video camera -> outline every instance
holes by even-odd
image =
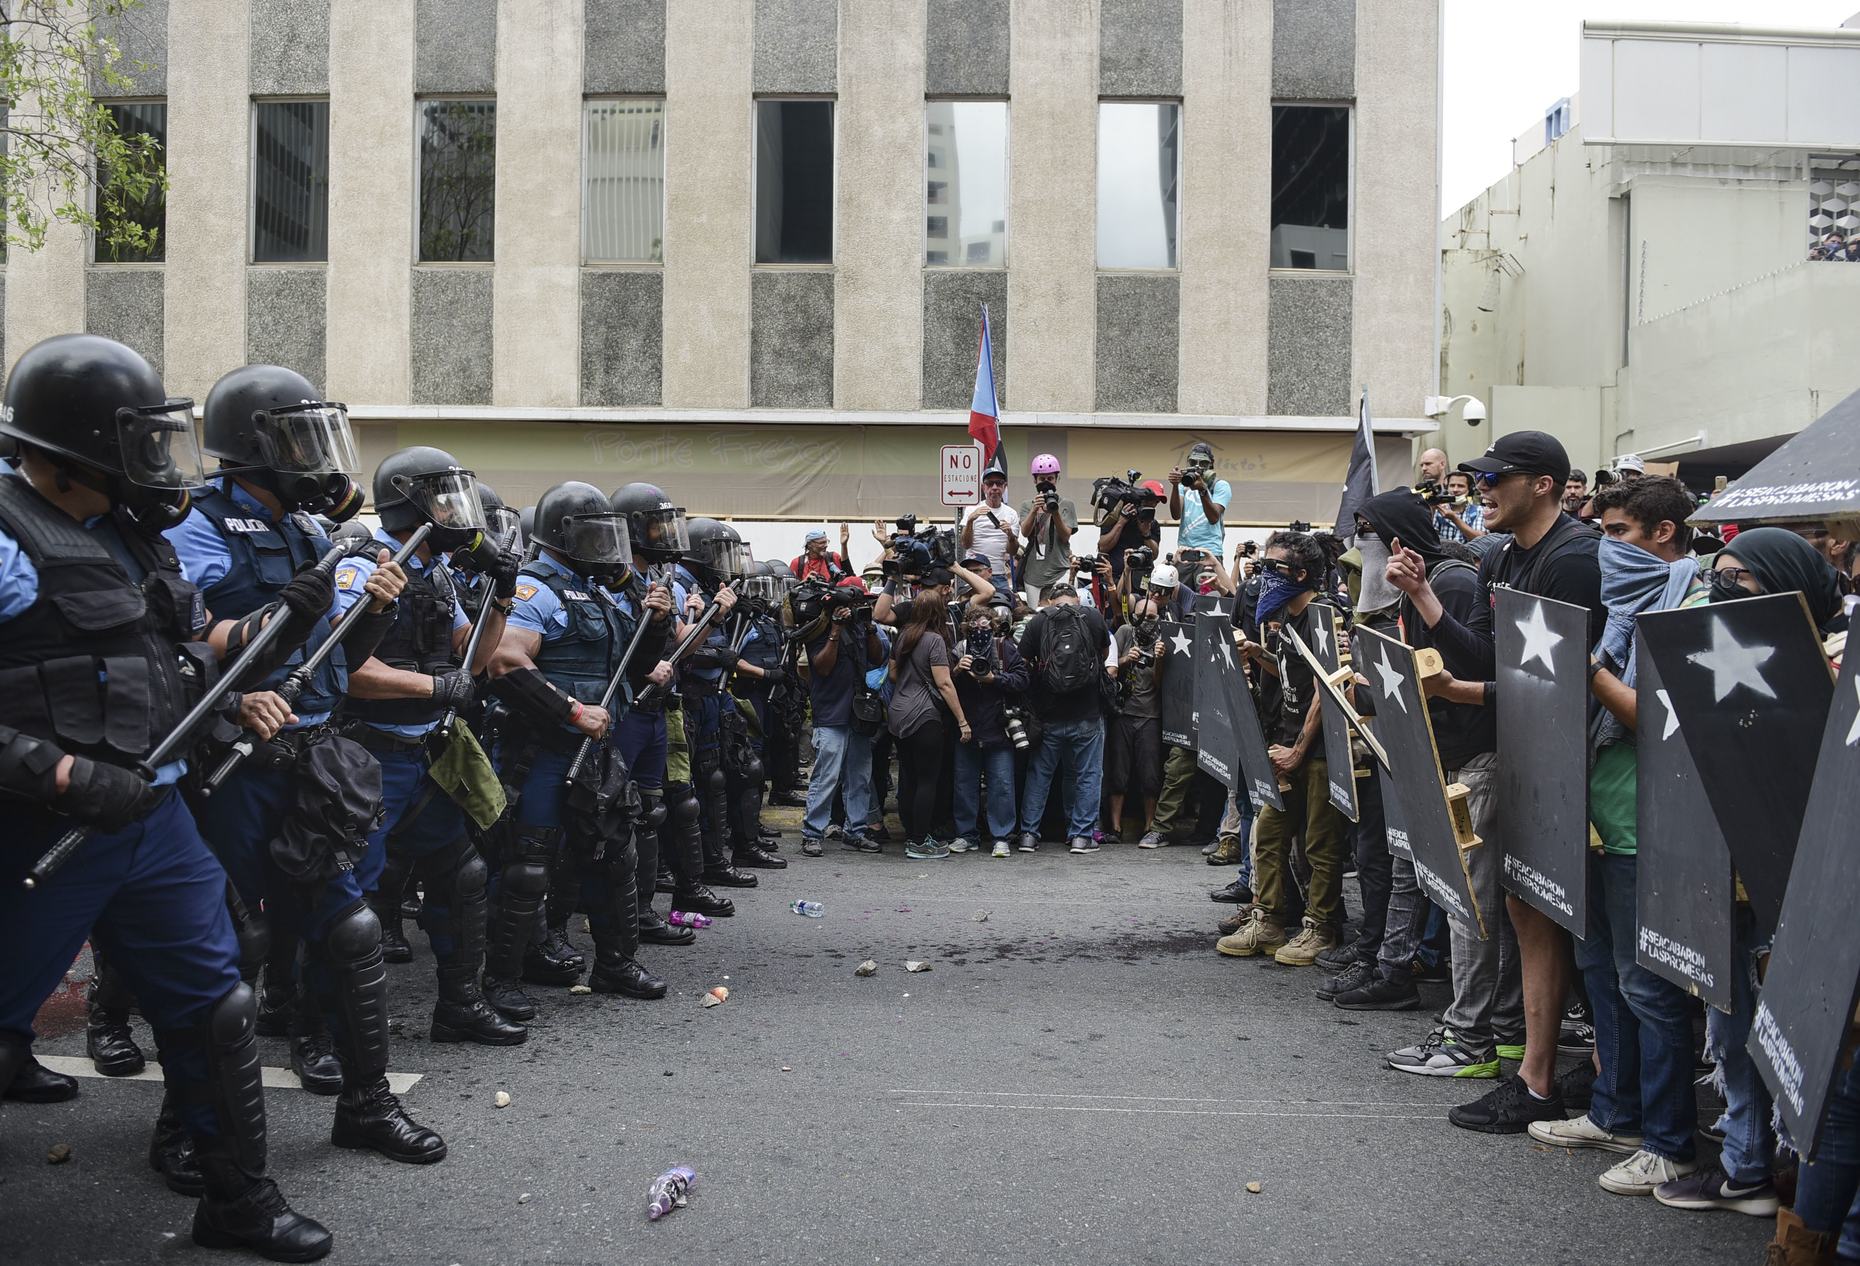
[[[787,593],[784,608],[784,624],[794,631],[792,637],[815,637],[820,629],[839,610],[851,610],[848,622],[869,621],[877,596],[833,585],[818,579],[810,579],[799,584]]]
[[[895,520],[895,529],[890,542],[894,556],[882,562],[883,573],[888,576],[919,576],[934,566],[951,567],[956,563],[958,555],[957,535],[953,528],[939,529],[930,523],[920,523],[916,515],[908,513]]]
[[[1162,499],[1139,483],[1141,472],[1130,468],[1123,477],[1105,476],[1093,480],[1091,504],[1100,513],[1100,529],[1107,529],[1115,522],[1122,506],[1129,505],[1135,510],[1154,509]]]
[[[1293,520],[1288,525],[1288,530],[1295,532],[1308,534],[1312,532],[1312,525],[1309,521]]]

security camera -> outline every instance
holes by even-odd
[[[1487,416],[1486,408],[1480,400],[1475,398],[1467,401],[1463,409],[1463,420],[1470,426],[1476,426],[1484,422]]]

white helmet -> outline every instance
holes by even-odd
[[[1156,563],[1149,573],[1148,586],[1154,589],[1168,590],[1177,588],[1180,583],[1179,573],[1174,566],[1164,563]]]

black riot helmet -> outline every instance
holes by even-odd
[[[523,540],[527,542],[533,540],[536,508],[534,504],[521,507],[518,513],[519,525]]]
[[[720,586],[752,574],[756,566],[748,546],[733,527],[713,519],[697,518],[689,521],[690,548],[685,555],[686,563],[704,580],[713,585]]]
[[[508,507],[503,501],[496,490],[482,480],[478,480],[475,485],[487,525],[487,534],[501,549],[522,547],[524,535],[517,511]]]
[[[296,371],[277,365],[247,365],[222,376],[209,391],[203,407],[203,452],[220,460],[222,470],[258,484],[277,497],[287,510],[301,509],[324,514],[338,522],[356,515],[364,501],[353,477],[360,467],[345,405],[322,400],[316,387]]]
[[[623,581],[632,564],[632,547],[626,514],[614,511],[606,494],[585,482],[571,481],[549,488],[536,505],[533,542],[558,554],[589,580],[617,583]]]
[[[189,400],[168,398],[158,374],[139,353],[119,342],[93,334],[69,334],[49,338],[24,351],[6,382],[0,414],[0,433],[48,454],[75,481],[102,492],[129,511],[139,527],[158,532],[187,516],[190,492],[206,483]]]
[[[409,531],[428,521],[435,527],[428,539],[435,551],[472,550],[484,540],[488,529],[473,472],[461,466],[451,454],[433,447],[415,446],[399,450],[382,461],[373,478],[373,501],[383,529],[390,533]]]
[[[684,508],[675,505],[662,489],[649,483],[635,481],[617,490],[611,497],[611,508],[627,516],[634,549],[643,557],[657,562],[674,562],[685,556],[691,545]]]

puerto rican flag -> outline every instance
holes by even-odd
[[[984,474],[996,470],[1006,473],[999,426],[999,411],[992,364],[992,339],[987,307],[983,305],[977,369],[968,425],[969,434],[983,447],[985,461]]]

